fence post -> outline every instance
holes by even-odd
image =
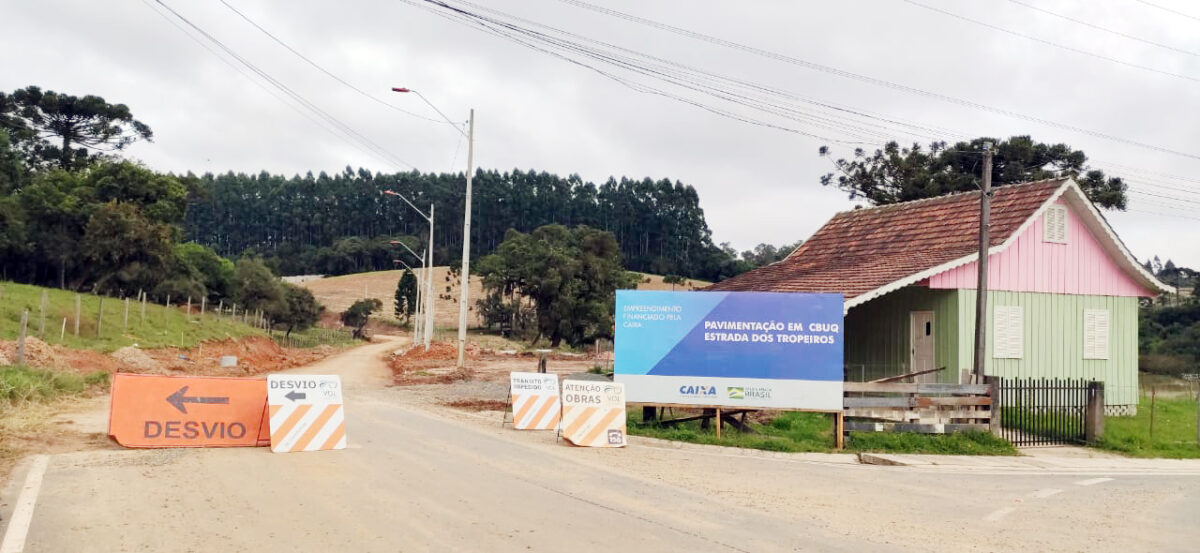
[[[16,355],[16,363],[20,365],[24,364],[25,356],[25,346],[29,311],[26,309],[22,311],[20,325],[20,329]]]
[[[1000,377],[994,376],[985,376],[984,380],[988,385],[988,392],[991,401],[989,423],[989,430],[993,435],[1000,436],[1002,432],[1000,412],[1002,407],[1000,393]]]
[[[74,330],[74,334],[77,338],[79,334],[80,321],[81,313],[81,296],[77,293],[76,297],[75,308]]]
[[[103,304],[104,296],[100,295],[99,298],[99,302],[97,324],[96,336],[99,338],[102,332],[103,310]]]
[[[1104,413],[1105,409],[1104,384],[1100,381],[1090,381],[1087,387],[1087,404],[1085,414],[1085,441],[1090,444],[1095,442],[1104,435]]]
[[[40,306],[40,316],[39,337],[45,340],[46,313],[48,298],[48,291],[44,290],[42,292]]]
[[[122,331],[123,334],[128,333],[129,303],[129,297],[125,297],[124,300],[123,330]]]
[[[204,318],[206,307],[206,301],[207,297],[202,295],[201,304],[200,319],[203,320]]]

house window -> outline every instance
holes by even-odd
[[[1023,310],[1021,306],[1004,306],[998,305],[993,308],[993,357],[1001,359],[1021,359],[1023,355]]]
[[[1060,205],[1053,205],[1048,208],[1043,217],[1043,241],[1053,243],[1067,243],[1067,207]]]
[[[1101,309],[1084,309],[1084,359],[1105,360],[1109,359],[1110,328],[1109,319],[1109,311]]]

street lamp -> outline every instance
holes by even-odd
[[[424,349],[429,350],[434,326],[433,320],[434,306],[432,294],[433,243],[434,221],[434,204],[430,204],[428,216],[404,196],[392,190],[383,190],[382,194],[398,197],[429,222],[428,240],[429,244],[427,252],[428,262],[425,266],[426,275],[425,310],[425,318],[423,334]],[[424,264],[425,256],[421,256]]]
[[[465,133],[439,109],[416,90],[403,87],[392,87],[393,92],[415,94],[467,138],[468,146],[464,216],[462,258],[460,274],[461,282],[461,289],[459,305],[458,337],[457,342],[457,368],[465,368],[465,352],[467,317],[469,296],[470,234],[472,197],[473,158],[474,110],[470,110],[467,133]]]
[[[426,266],[424,252],[419,255],[410,248],[404,242],[393,240],[388,243],[394,245],[401,245],[411,254],[421,260],[422,271],[414,269],[402,260],[397,258],[393,260],[393,264],[402,264],[410,271],[414,273],[417,281],[417,296],[415,302],[415,311],[416,319],[413,325],[413,344],[422,343],[423,330],[422,317],[424,311],[422,301],[423,296],[422,289],[422,272]]]

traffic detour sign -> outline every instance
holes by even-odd
[[[540,373],[512,372],[510,376],[511,400],[513,415],[513,428],[520,430],[553,430],[558,428],[561,410],[557,375]]]
[[[270,443],[273,452],[288,452],[344,449],[346,444],[341,378],[335,375],[296,375],[274,374],[267,377],[270,425]]]
[[[610,382],[564,380],[562,388],[562,436],[574,445],[590,447],[626,447],[626,416],[625,389],[623,384]]]
[[[269,444],[266,416],[267,385],[265,379],[161,376],[116,373],[112,382],[109,424],[109,434],[122,446],[136,448],[257,446]]]

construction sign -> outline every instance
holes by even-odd
[[[112,378],[109,434],[122,446],[136,448],[257,446],[269,443],[266,420],[266,383],[264,379],[209,377],[182,377],[118,373]]]
[[[513,416],[513,428],[520,430],[553,430],[557,428],[560,418],[560,399],[557,375],[540,373],[512,372],[510,378],[511,401]]]
[[[564,380],[562,390],[562,436],[574,445],[590,447],[626,447],[626,414],[625,389],[623,384],[609,382]]]
[[[288,452],[344,449],[346,444],[341,378],[334,375],[297,375],[275,374],[267,377],[270,425],[270,444],[273,452]]]

